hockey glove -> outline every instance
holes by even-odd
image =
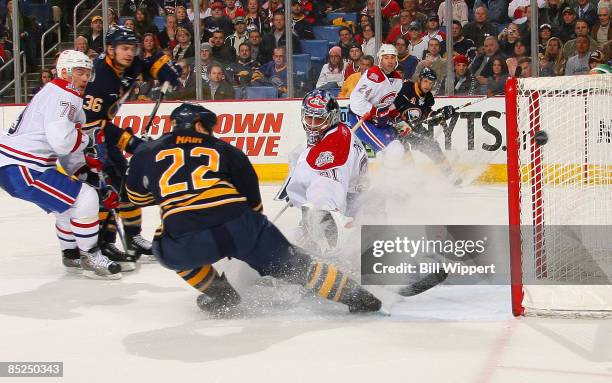
[[[148,68],[149,74],[155,79],[161,82],[169,81],[171,85],[175,87],[179,85],[179,80],[182,70],[180,66],[173,61],[169,55],[166,55],[159,51],[158,53],[150,57],[145,60],[145,67]]]
[[[372,109],[363,116],[364,121],[368,121],[370,120],[375,121],[376,124],[382,124],[386,123],[388,119],[394,119],[399,115],[399,111],[396,109],[391,109],[388,107],[381,108],[377,108],[373,106]]]
[[[93,170],[100,171],[103,167],[106,162],[107,158],[107,150],[106,150],[104,133],[103,129],[99,128],[94,128],[90,133],[89,139],[90,139],[89,143],[87,147],[84,151],[85,160],[88,167]]]
[[[109,210],[117,208],[119,205],[119,196],[116,190],[111,186],[106,184],[100,191],[100,195],[101,203],[105,208]]]
[[[122,129],[111,123],[108,123],[104,129],[105,133],[106,143],[109,147],[116,146],[122,151],[129,153],[133,153],[136,149],[143,141],[134,135],[130,128]]]
[[[134,83],[136,80],[137,79],[127,76],[121,79],[121,86],[123,91],[126,91],[131,88],[131,87]]]
[[[443,107],[437,111],[437,114],[439,114],[442,120],[447,120],[451,118],[455,113],[455,109],[452,105],[448,105]]]
[[[394,124],[394,127],[398,133],[398,135],[402,138],[408,136],[412,131],[412,129],[410,125],[405,121],[402,120]]]

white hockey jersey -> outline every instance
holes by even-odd
[[[24,166],[41,172],[54,167],[59,158],[61,164],[66,167],[69,173],[81,163],[85,163],[82,152],[87,146],[89,139],[80,130],[80,125],[85,122],[85,114],[82,107],[83,101],[81,94],[71,83],[61,79],[54,79],[40,90],[11,126],[0,135],[0,167],[15,164]]]
[[[339,123],[337,127],[329,131],[319,143],[312,147],[308,148],[301,153],[296,163],[287,186],[287,193],[290,201],[294,206],[301,207],[304,203],[309,203],[322,210],[337,210],[346,215],[347,203],[347,194],[357,192],[363,177],[367,171],[367,155],[360,141],[354,136],[346,125]]]
[[[350,96],[349,107],[352,112],[361,117],[372,109],[373,106],[376,109],[389,107],[392,103],[403,84],[403,80],[401,76],[398,72],[394,71],[387,76],[383,72],[379,66],[373,66],[366,71],[361,77]]]

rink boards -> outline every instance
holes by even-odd
[[[262,181],[273,181],[285,179],[288,169],[288,154],[297,147],[305,145],[305,135],[301,122],[301,100],[274,100],[261,100],[208,101],[200,103],[218,114],[220,122],[216,131],[217,136],[235,145],[246,153],[254,164]],[[506,182],[505,123],[505,105],[503,97],[494,97],[465,108],[449,121],[446,129],[435,127],[432,134],[440,142],[453,166],[464,168],[478,168],[479,180],[485,182]],[[147,123],[154,103],[125,103],[114,120],[115,124],[124,128],[131,127],[133,131],[139,132]],[[160,107],[153,121],[151,134],[154,138],[171,129],[169,114],[181,102],[163,102]],[[4,105],[0,107],[2,130],[8,128],[26,105]],[[447,105],[461,106],[475,98],[452,97],[438,97],[434,109]],[[342,107],[341,120],[346,120],[347,100],[339,100]],[[416,161],[429,162],[417,155]]]

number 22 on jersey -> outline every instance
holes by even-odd
[[[170,156],[173,160],[168,167],[163,173],[159,181],[160,195],[164,197],[171,194],[187,191],[189,186],[187,181],[171,183],[171,179],[185,164],[185,150],[181,148],[164,149],[157,153],[155,159],[157,163]],[[190,178],[192,190],[196,190],[209,188],[216,184],[219,180],[218,178],[205,178],[206,173],[210,171],[217,172],[219,169],[219,153],[214,149],[203,147],[195,147],[190,150],[188,155],[192,157],[208,157],[208,164],[199,166],[191,172]]]

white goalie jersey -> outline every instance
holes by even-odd
[[[83,101],[81,94],[67,81],[60,79],[54,79],[40,90],[11,126],[0,135],[0,167],[10,165],[21,165],[37,171],[43,172],[56,166],[58,160],[69,174],[78,167],[85,163],[82,152],[89,142],[89,138],[80,131],[79,126],[85,122],[85,114],[82,107]]]
[[[339,123],[336,127],[327,132],[323,139],[316,145],[308,148],[301,153],[296,163],[287,187],[287,192],[290,202],[295,206],[300,207],[305,204],[310,204],[318,209],[331,211],[336,210],[346,215],[348,193],[357,193],[367,169],[367,155],[363,146],[346,125]]]

